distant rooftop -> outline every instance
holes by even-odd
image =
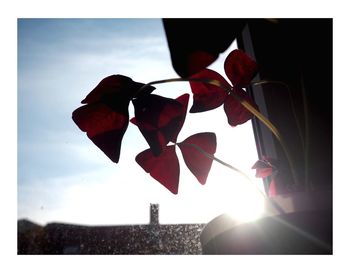
[[[18,254],[201,254],[200,234],[205,225],[203,224],[185,224],[163,225],[159,224],[159,204],[150,204],[150,225],[99,226],[92,227],[80,225],[53,223],[49,224],[44,227],[34,224],[27,220],[18,220]]]

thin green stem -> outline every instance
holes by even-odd
[[[146,90],[146,88],[152,85],[167,83],[174,82],[191,82],[189,81],[196,82],[204,82],[209,83],[213,80],[209,79],[200,79],[182,78],[169,78],[171,79],[167,79],[155,81],[150,82],[144,85],[136,92],[135,97],[137,97],[142,91]]]
[[[249,176],[239,169],[225,162],[211,154],[206,152],[202,148],[197,145],[190,143],[182,143],[182,145],[186,145],[194,148],[208,158],[211,159],[236,172],[243,176],[246,180],[248,180],[251,184],[264,198],[267,202],[269,204],[276,209],[279,213],[283,214],[285,213],[283,209],[275,202],[269,198],[267,196],[264,192],[260,190],[258,186],[253,182]]]
[[[237,168],[217,158],[213,155],[205,151],[200,147],[194,144],[184,143],[181,144],[184,145],[190,146],[194,148],[207,157],[235,171],[239,173],[246,178],[246,179],[251,181],[249,177],[243,172]]]

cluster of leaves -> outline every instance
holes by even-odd
[[[216,150],[216,137],[214,133],[206,132],[193,135],[181,142],[177,142],[177,138],[185,120],[189,98],[189,94],[184,94],[176,99],[172,99],[152,94],[155,87],[134,81],[130,78],[122,75],[112,75],[102,80],[86,97],[82,102],[84,105],[74,111],[72,117],[77,126],[115,163],[119,161],[122,139],[130,122],[138,127],[150,147],[136,156],[136,162],[148,173],[174,194],[178,193],[179,175],[180,171],[178,159],[175,150],[177,145],[180,149],[186,165],[201,184],[205,184],[212,164],[213,156]],[[254,116],[240,104],[240,100],[248,101],[251,105],[257,109],[256,105],[242,88],[250,83],[257,72],[257,64],[241,50],[234,50],[227,57],[224,64],[225,72],[231,83],[230,85],[219,73],[209,69],[205,69],[194,75],[189,79],[193,97],[193,104],[189,113],[208,111],[223,105],[228,121],[231,126],[243,124]],[[131,101],[135,110],[135,117],[130,119],[128,109]]]

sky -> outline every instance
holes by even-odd
[[[65,222],[91,225],[144,224],[149,222],[149,203],[160,204],[160,223],[205,223],[225,212],[232,213],[233,217],[246,217],[248,212],[259,213],[262,207],[262,197],[242,176],[214,162],[206,184],[202,186],[187,169],[179,152],[180,182],[178,195],[174,195],[146,173],[135,161],[135,155],[149,147],[137,127],[130,124],[122,142],[121,155],[118,165],[112,162],[79,129],[71,119],[72,112],[81,105],[80,101],[104,78],[113,74],[121,74],[130,77],[135,81],[145,83],[156,80],[178,77],[172,67],[164,31],[160,19],[18,19],[18,183],[17,187],[18,201],[17,219],[27,218],[42,225],[51,222]],[[180,141],[195,133],[210,131],[217,134],[217,157],[245,172],[258,186],[262,186],[262,180],[254,178],[254,172],[250,167],[258,160],[251,122],[233,128],[228,125],[223,106],[212,111],[187,115],[184,126],[178,137]],[[175,98],[185,93],[191,94],[189,83],[169,83],[156,86],[155,94]],[[224,75],[223,60],[237,46],[234,42],[210,68]],[[130,118],[134,110],[130,103]],[[190,97],[189,107],[193,104]]]

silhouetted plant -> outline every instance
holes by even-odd
[[[153,85],[179,81],[186,81],[190,83],[193,97],[193,104],[189,112],[191,113],[208,111],[223,105],[229,125],[236,126],[245,123],[254,116],[267,126],[280,142],[287,156],[293,175],[294,169],[282,136],[271,122],[259,112],[258,107],[244,89],[250,84],[258,70],[258,64],[241,50],[233,50],[226,59],[224,65],[225,72],[231,83],[230,85],[219,73],[209,69],[204,69],[198,73],[188,78],[179,78],[154,81],[147,84],[135,82],[130,78],[122,75],[113,75],[105,78],[89,93],[83,101],[84,105],[75,110],[72,117],[77,126],[115,163],[119,161],[122,139],[130,121],[137,126],[147,142],[150,148],[136,155],[136,162],[148,173],[174,194],[178,193],[179,175],[179,164],[175,149],[177,145],[180,149],[186,165],[201,184],[205,185],[213,160],[214,160],[244,175],[241,171],[215,157],[216,145],[216,138],[215,133],[209,132],[199,133],[191,136],[181,142],[177,142],[177,137],[182,128],[186,117],[189,95],[185,94],[176,99],[172,99],[152,94],[155,89]],[[253,168],[257,170],[257,177],[274,177],[278,170],[277,165],[273,159],[263,158],[255,163]],[[134,106],[136,116],[129,120],[128,106],[131,101]]]

